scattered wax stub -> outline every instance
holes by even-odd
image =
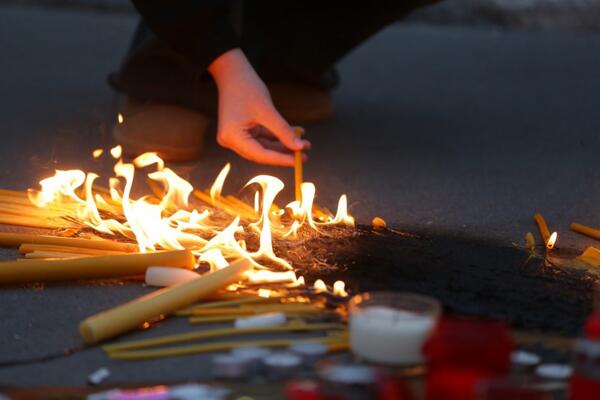
[[[386,228],[387,226],[386,221],[383,219],[379,217],[376,217],[372,219],[372,227],[376,230],[382,230]]]
[[[536,368],[535,372],[537,376],[545,379],[558,380],[565,380],[569,378],[572,374],[572,367],[568,365],[564,364],[541,364]]]
[[[273,353],[270,349],[262,347],[239,347],[231,350],[231,354],[242,359],[246,360],[248,364],[249,375],[259,376],[263,371],[263,366],[262,359]]]
[[[218,354],[212,357],[213,370],[215,378],[230,379],[242,379],[247,377],[248,373],[248,369],[249,361],[242,358],[231,354]]]
[[[293,344],[288,348],[292,353],[296,354],[301,357],[303,362],[306,367],[311,368],[320,360],[327,354],[328,350],[327,346],[321,343],[307,342],[305,343],[299,343]]]
[[[525,351],[520,350],[511,352],[511,362],[516,365],[527,366],[533,366],[538,365],[541,361],[541,357],[537,354]]]
[[[289,352],[277,352],[263,358],[263,363],[265,367],[265,372],[268,379],[276,381],[289,379],[297,375],[302,370],[302,360],[300,356]]]
[[[147,285],[160,287],[171,286],[180,283],[189,281],[200,277],[201,275],[193,271],[181,268],[177,268],[157,266],[151,266],[146,271],[145,280]]]
[[[247,347],[243,347],[235,348],[231,350],[231,354],[241,358],[250,360],[261,359],[273,353],[269,348],[261,347],[253,347],[249,346]]]
[[[363,385],[374,384],[376,381],[376,374],[375,369],[367,365],[353,364],[345,365],[331,365],[322,372],[322,378],[328,381],[341,384],[352,385]]]
[[[527,232],[526,237],[525,235],[526,248],[531,251],[534,251],[536,246],[535,238],[531,232]]]
[[[106,368],[101,368],[91,373],[88,377],[88,383],[92,385],[98,385],[102,382],[107,378],[109,377],[110,373],[110,371]]]
[[[359,364],[340,364],[336,363],[328,366],[319,372],[322,384],[321,389],[324,397],[331,396],[337,398],[348,398],[364,400],[378,398],[377,387],[377,378],[375,369],[367,365]]]
[[[169,391],[169,399],[184,400],[195,400],[199,399],[206,400],[223,400],[232,392],[225,388],[215,387],[207,385],[197,384],[184,384],[171,387]]]
[[[271,312],[273,313],[258,314],[260,315],[239,318],[235,320],[234,325],[235,328],[264,327],[271,326],[276,326],[283,325],[287,322],[287,318],[285,314],[281,312]]]

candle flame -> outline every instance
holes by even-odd
[[[555,246],[557,240],[557,236],[558,236],[557,232],[553,232],[549,238],[546,244],[546,246],[548,250],[552,250]]]
[[[333,293],[341,297],[346,297],[349,295],[348,294],[345,289],[345,282],[339,280],[333,283]]]
[[[122,124],[124,122],[124,118],[122,114],[118,112],[117,117],[118,124]]]
[[[278,255],[273,245],[274,241],[294,240],[299,234],[319,235],[325,227],[333,225],[354,225],[354,218],[348,213],[346,194],[340,197],[335,216],[315,205],[316,186],[308,181],[302,184],[302,200],[293,202],[281,209],[275,202],[285,186],[279,178],[267,175],[259,175],[249,180],[244,188],[255,189],[253,205],[231,196],[223,196],[223,188],[232,165],[226,164],[214,181],[209,192],[195,189],[191,183],[166,166],[164,161],[154,152],[143,153],[130,163],[122,161],[122,147],[118,145],[110,149],[111,156],[117,160],[113,168],[114,176],[108,179],[108,188],[103,189],[98,183],[102,180],[97,174],[76,170],[57,170],[54,175],[40,181],[40,190],[28,190],[29,200],[36,206],[61,210],[64,215],[86,227],[117,239],[135,241],[141,253],[165,250],[190,249],[199,264],[204,263],[213,271],[225,268],[231,261],[241,258],[250,260],[254,268],[247,273],[248,284],[282,283],[288,288],[305,285],[304,277],[297,277],[292,263]],[[133,193],[134,181],[138,187],[136,177],[143,173],[151,193],[136,198]],[[343,281],[334,283],[334,292],[342,297],[346,295]],[[328,291],[325,283],[320,279],[314,284],[317,291]],[[272,294],[269,289],[259,289],[259,296],[266,297]],[[103,149],[96,149],[92,155],[99,157]],[[193,201],[195,197],[204,202],[205,206]],[[237,290],[238,285],[232,285],[227,290]],[[247,241],[252,234],[259,240]]]
[[[324,281],[320,279],[318,279],[314,282],[313,287],[317,292],[325,292],[327,291],[327,287]]]
[[[110,153],[113,158],[117,159],[121,157],[122,153],[122,149],[121,145],[118,145],[110,149]]]
[[[98,158],[103,154],[104,150],[100,148],[93,150],[92,154],[93,158]]]

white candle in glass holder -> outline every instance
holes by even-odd
[[[357,355],[370,361],[387,364],[404,365],[417,364],[423,362],[422,349],[424,342],[435,325],[436,315],[427,315],[396,309],[392,307],[374,305],[362,307],[358,312],[350,314],[350,341],[352,351]]]

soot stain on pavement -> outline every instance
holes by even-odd
[[[434,235],[430,233],[408,235],[388,230],[381,232],[362,226],[352,234],[317,238],[303,242],[300,260],[298,249],[282,249],[282,256],[294,260],[294,265],[300,265],[298,272],[310,281],[324,277],[328,282],[339,279],[343,280],[353,292],[376,290],[390,290],[409,291],[433,296],[442,302],[447,312],[465,315],[493,317],[504,320],[518,328],[573,335],[580,333],[586,316],[592,311],[594,286],[599,276],[589,270],[561,265],[548,265],[543,259],[531,257],[528,252],[515,246],[448,234]]]

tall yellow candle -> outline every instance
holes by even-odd
[[[547,244],[550,237],[550,233],[548,227],[544,218],[540,213],[536,213],[534,216],[534,220],[536,223],[540,232],[540,234],[544,242],[544,244]]]
[[[301,185],[303,181],[303,168],[302,151],[294,151],[294,165],[295,187],[295,198],[298,202],[302,200]],[[297,138],[301,138],[304,132],[302,128],[298,127],[294,127],[294,132]]]
[[[144,274],[148,266],[157,265],[192,269],[195,265],[194,257],[189,250],[177,250],[143,254],[132,254],[97,256],[59,260],[27,260],[4,262],[0,262],[0,285],[34,282],[58,281],[71,280],[112,278]]]
[[[25,243],[77,247],[105,250],[129,252],[138,252],[138,245],[108,240],[76,238],[30,234],[12,233],[8,233],[0,232],[0,247],[17,247]]]
[[[577,223],[572,223],[570,226],[571,230],[578,233],[585,235],[592,238],[599,239],[600,241],[600,230],[587,226]]]
[[[228,285],[239,281],[244,273],[252,266],[248,259],[241,259],[226,267],[193,280],[158,290],[122,305],[87,318],[80,325],[80,333],[85,342],[89,344],[96,343],[114,337],[138,327],[163,315],[171,314],[180,309],[209,296]]]

